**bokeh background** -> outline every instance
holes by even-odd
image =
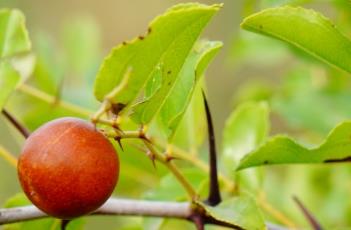
[[[204,31],[202,38],[224,41],[224,46],[209,68],[206,74],[207,92],[213,115],[217,139],[220,144],[226,119],[236,106],[245,101],[268,101],[271,109],[271,135],[278,133],[286,133],[303,143],[313,146],[319,143],[332,128],[341,121],[351,117],[351,100],[349,75],[329,67],[310,57],[304,53],[278,41],[242,31],[239,26],[244,17],[265,8],[286,4],[299,5],[319,11],[333,20],[344,34],[351,37],[351,2],[344,0],[294,0],[235,0],[209,1],[199,0],[198,2],[209,4],[224,2],[224,7]],[[133,38],[146,31],[148,22],[174,4],[190,1],[160,0],[137,1],[107,0],[103,1],[85,0],[68,1],[20,0],[0,0],[0,7],[15,7],[24,12],[33,44],[33,49],[37,56],[32,83],[53,96],[60,92],[60,98],[93,110],[99,106],[92,94],[92,86],[96,72],[103,58],[113,47],[122,42]],[[301,196],[313,210],[319,211],[321,217],[327,216],[331,219],[327,224],[346,227],[351,221],[346,217],[351,211],[348,195],[351,190],[351,183],[344,183],[351,174],[348,166],[341,166],[290,166],[286,167],[274,166],[274,170],[267,174],[267,191],[271,192],[272,201],[304,224],[303,218],[295,211],[288,210],[294,205],[291,200],[291,195],[294,191]],[[20,117],[30,129],[34,129],[45,121],[67,113],[63,111],[53,111],[39,103],[33,108],[31,100],[14,94],[7,107]],[[16,171],[0,159],[0,204],[4,203],[10,196],[20,191],[16,176]],[[0,117],[0,143],[13,152],[18,153],[24,140]],[[137,218],[122,219],[114,217],[92,217],[87,220],[91,229],[107,224],[113,229],[141,220]],[[148,186],[136,181],[125,179],[125,183],[136,188],[132,195],[139,196],[146,187],[157,184],[158,176],[164,174],[161,168],[157,173],[146,174]],[[144,170],[154,170],[145,158]],[[136,167],[129,169],[137,174],[140,169]],[[326,199],[331,199],[323,205],[319,202]],[[130,190],[124,192],[130,195]]]

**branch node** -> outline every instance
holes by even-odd
[[[147,127],[145,125],[141,125],[140,129],[139,130],[139,138],[145,140],[150,143],[152,142],[150,141],[149,138],[146,137],[146,131]]]

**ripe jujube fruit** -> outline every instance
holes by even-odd
[[[49,215],[63,219],[69,219],[90,213],[102,205],[109,197],[113,191],[118,179],[119,171],[119,162],[117,154],[113,146],[105,136],[95,129],[93,125],[83,120],[75,118],[61,118],[47,123],[42,126],[30,135],[28,139],[26,140],[18,162],[18,174],[21,185],[28,198],[40,209]]]

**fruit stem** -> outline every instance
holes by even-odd
[[[2,112],[3,114],[11,123],[24,137],[24,138],[28,138],[30,134],[29,130],[22,125],[15,117],[10,114],[7,110],[3,109]]]
[[[17,159],[8,151],[2,146],[0,144],[0,156],[3,158],[13,166],[16,168],[17,166]]]
[[[41,100],[49,104],[60,106],[63,108],[80,115],[84,117],[88,117],[94,112],[90,110],[74,104],[60,100],[58,100],[53,96],[42,91],[34,87],[30,86],[26,84],[21,84],[17,89],[22,92],[36,98]]]
[[[184,188],[185,189],[192,200],[196,200],[198,197],[198,196],[195,190],[185,177],[184,177],[176,166],[172,161],[167,160],[166,156],[162,154],[154,148],[153,144],[149,142],[151,141],[144,139],[143,140],[143,141],[146,146],[152,154],[154,154],[155,159],[164,164],[173,174]]]

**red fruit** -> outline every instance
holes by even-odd
[[[26,141],[18,162],[18,174],[21,185],[28,198],[40,209],[49,215],[63,219],[69,219],[90,213],[103,204],[109,197],[113,191],[118,179],[119,171],[119,162],[117,154],[113,146],[105,136],[95,129],[93,125],[80,119],[74,118],[62,118],[47,123],[35,131]]]

